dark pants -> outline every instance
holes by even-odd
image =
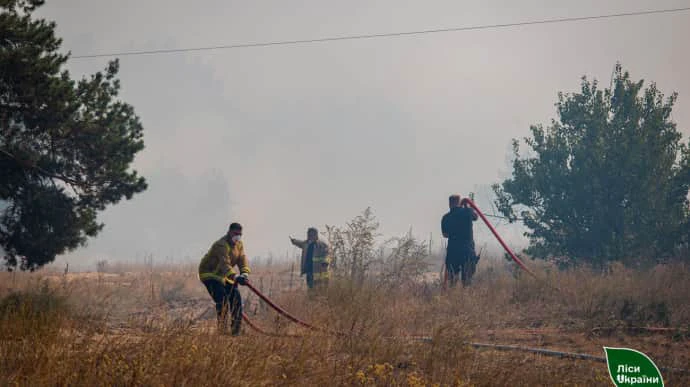
[[[237,336],[240,332],[242,317],[242,305],[241,296],[237,286],[225,283],[225,284],[213,279],[207,279],[202,282],[206,287],[214,302],[218,321],[218,326],[221,333],[225,332],[227,321],[228,310],[232,316],[231,329],[231,333]]]
[[[314,278],[313,271],[311,271],[306,273],[306,283],[308,288],[311,289],[314,287]]]
[[[475,271],[478,258],[475,253],[474,244],[470,242],[462,242],[460,243],[449,243],[447,250],[446,261],[445,263],[449,281],[451,286],[456,286],[459,276],[464,286],[468,286]]]

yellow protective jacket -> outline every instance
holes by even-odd
[[[225,235],[213,244],[201,261],[199,265],[199,280],[212,279],[222,282],[237,273],[233,270],[233,266],[238,266],[241,273],[251,273],[241,240],[233,245],[230,245]]]
[[[329,254],[329,246],[324,242],[318,239],[315,243],[312,260],[313,264],[313,270],[314,280],[325,279],[330,278],[330,268],[331,258]],[[301,240],[292,239],[292,243],[302,250],[301,257],[301,272],[306,273],[306,256],[310,242]]]

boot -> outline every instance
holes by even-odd
[[[231,326],[231,335],[234,336],[239,336],[241,333],[241,319],[237,320],[238,319],[233,319]]]

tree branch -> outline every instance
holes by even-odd
[[[11,153],[1,148],[0,149],[0,153],[4,154],[19,164],[22,168],[27,169],[32,169],[47,177],[57,179],[62,181],[68,184],[73,187],[77,187],[82,189],[85,191],[91,191],[91,186],[90,188],[88,184],[84,184],[78,181],[68,177],[61,175],[52,173],[44,169],[39,166],[34,162],[28,162],[21,160],[15,156]]]

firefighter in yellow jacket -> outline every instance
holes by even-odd
[[[318,230],[312,227],[307,230],[307,240],[298,240],[290,237],[292,244],[298,247],[302,250],[301,259],[301,274],[306,276],[306,282],[309,289],[316,287],[321,287],[327,285],[330,275],[329,267],[331,260],[329,253],[329,246],[318,238]]]
[[[232,317],[231,328],[232,335],[239,335],[242,321],[242,305],[241,296],[236,284],[245,285],[248,281],[248,275],[250,271],[241,239],[242,233],[242,226],[238,223],[232,223],[226,235],[216,241],[202,259],[199,266],[199,278],[206,287],[214,302],[217,315],[219,332],[224,334],[227,323],[227,315],[229,311]],[[239,276],[233,269],[234,265],[239,268]]]

